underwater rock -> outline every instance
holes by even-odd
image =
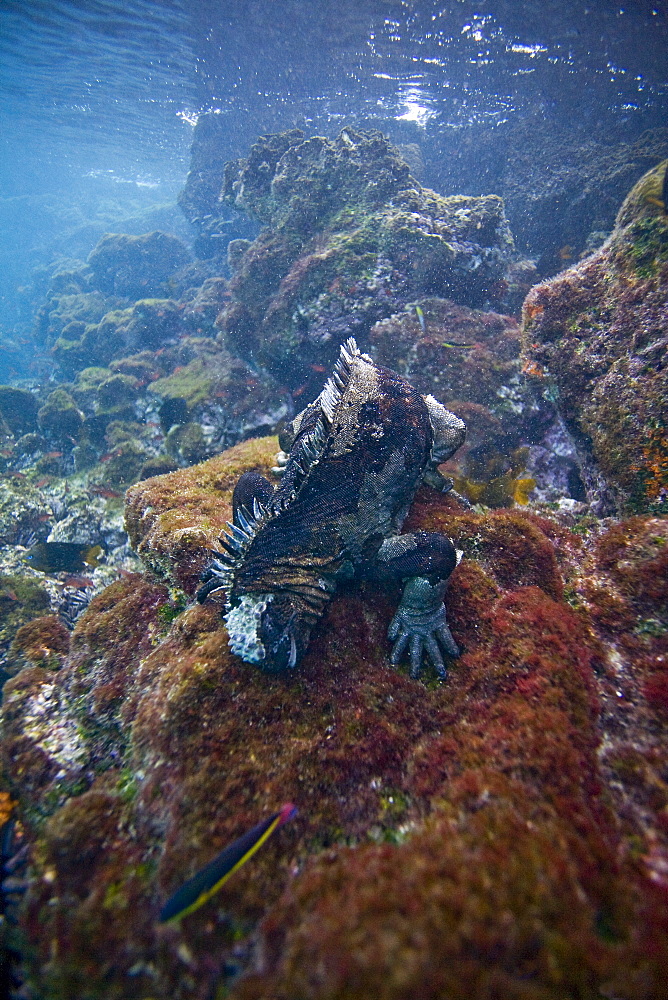
[[[662,841],[653,846],[611,813],[605,770],[599,765],[600,678],[610,667],[609,653],[585,607],[570,608],[562,594],[590,542],[558,521],[519,510],[477,514],[432,491],[418,491],[405,530],[441,531],[465,549],[446,596],[453,633],[464,651],[444,685],[389,668],[387,632],[395,597],[368,583],[343,588],[329,606],[298,672],[271,677],[231,655],[217,607],[187,605],[208,549],[230,515],[231,491],[241,471],[268,472],[278,444],[271,438],[245,442],[205,464],[146,481],[128,491],[127,523],[134,545],[165,586],[136,574],[122,579],[94,599],[74,627],[69,654],[57,672],[27,666],[5,686],[1,754],[30,851],[30,884],[18,914],[26,981],[36,995],[202,1000],[209,997],[351,1000],[362,995],[391,999],[489,996],[490,983],[504,999],[613,995],[638,1000],[661,995],[667,957]],[[164,900],[218,851],[288,800],[300,811],[207,905],[174,926],[157,925]],[[640,613],[654,615],[659,594],[649,583],[662,551],[650,520],[640,519],[599,544],[595,561],[622,589],[646,578]],[[659,833],[664,802],[658,784],[652,808]],[[643,766],[630,752],[618,761],[618,772]],[[621,726],[626,710],[611,705]],[[621,556],[630,544],[632,567]]]
[[[223,116],[205,112],[198,116],[192,143],[190,168],[187,177],[185,187],[178,197],[179,206],[190,223],[196,225],[206,214],[210,216],[216,211],[224,173],[224,163],[220,157],[220,148],[224,147],[229,138],[229,128]]]
[[[174,342],[188,330],[183,322],[181,306],[170,299],[140,299],[131,307],[105,312],[98,323],[70,324],[54,344],[53,351],[54,358],[65,371],[74,372],[86,367],[108,364],[111,359],[148,348],[154,350]]]
[[[132,376],[144,385],[167,373],[162,359],[162,355],[158,356],[152,351],[141,351],[126,357],[116,358],[109,363],[109,370]]]
[[[17,457],[27,460],[41,452],[48,450],[48,446],[46,440],[39,434],[34,432],[23,435],[15,442],[14,449],[14,453]]]
[[[658,163],[668,155],[668,128],[649,129],[630,142],[622,127],[616,140],[605,132],[601,136],[581,135],[566,136],[547,129],[543,120],[518,125],[513,137],[506,134],[501,141],[511,153],[500,185],[490,188],[502,194],[517,243],[537,258],[539,273],[545,275],[562,269],[568,261],[577,259],[587,252],[588,238],[597,231],[610,232],[621,201],[650,165]]]
[[[110,301],[97,291],[89,291],[73,294],[63,294],[49,299],[38,313],[36,321],[36,332],[38,339],[51,345],[61,339],[66,343],[79,341],[88,325],[98,323],[107,311],[115,306],[115,300]]]
[[[108,456],[104,456],[104,471],[100,476],[92,475],[91,482],[121,490],[138,480],[144,465],[151,456],[150,452],[140,440],[136,440],[131,437],[118,444]]]
[[[0,671],[6,675],[12,671],[8,667],[7,654],[15,637],[22,626],[26,625],[38,616],[43,615],[49,610],[49,597],[45,589],[37,580],[29,578],[22,572],[0,574]]]
[[[643,128],[624,116],[607,120],[604,128],[591,128],[589,121],[567,113],[559,121],[541,100],[531,108],[527,107],[523,116],[469,130],[465,141],[458,144],[456,156],[442,156],[434,150],[426,158],[432,185],[442,192],[494,191],[503,197],[507,216],[519,250],[535,259],[542,279],[557,272],[600,245],[611,230],[621,201],[645,172],[668,156],[668,127]],[[560,87],[562,109],[577,107],[579,96],[564,97],[562,79]],[[595,247],[591,245],[592,238],[599,240]]]
[[[401,373],[423,393],[432,393],[448,407],[455,407],[455,400],[484,407],[503,425],[503,433],[521,433],[522,424],[533,424],[540,415],[520,376],[519,349],[519,326],[513,318],[495,313],[471,309],[448,300],[429,298],[408,305],[405,311],[391,316],[375,324],[370,333],[370,349],[377,362]]]
[[[159,455],[148,459],[141,468],[139,474],[139,480],[147,479],[163,475],[170,472],[176,471],[179,467],[179,463],[169,456],[163,455]]]
[[[491,299],[514,249],[500,197],[442,197],[418,184],[395,149],[381,133],[343,130],[336,139],[306,138],[298,129],[260,138],[246,159],[227,163],[221,199],[255,217],[265,226],[257,238],[235,261],[229,301],[218,320],[234,350],[262,365],[294,391],[313,375],[310,365],[331,365],[343,340],[353,334],[364,346],[373,323],[400,310],[408,302],[424,295],[445,296],[472,307]]]
[[[170,375],[149,383],[149,392],[160,400],[159,418],[166,434],[174,425],[199,424],[202,448],[197,460],[219,453],[223,449],[250,435],[264,434],[272,430],[287,413],[286,394],[281,391],[273,379],[232,355],[219,344],[203,338],[196,349],[198,356],[184,366],[178,366]],[[166,448],[173,456],[177,451],[169,444]],[[180,457],[186,462],[185,454]]]
[[[636,516],[609,527],[596,538],[574,582],[575,591],[586,608],[603,640],[612,647],[610,681],[615,688],[614,698],[623,698],[629,712],[638,715],[635,731],[644,735],[642,740],[636,738],[636,744],[658,742],[659,732],[653,719],[656,712],[668,723],[668,522],[666,518]]]
[[[50,393],[45,403],[39,410],[37,416],[39,427],[46,437],[63,445],[71,445],[80,435],[84,418],[71,395],[64,388],[59,388]]]
[[[5,421],[13,435],[17,438],[37,430],[37,417],[38,403],[32,392],[14,386],[0,385],[0,417]]]
[[[126,496],[126,526],[131,544],[144,563],[157,575],[192,595],[197,587],[200,575],[210,556],[210,551],[229,518],[232,491],[240,474],[249,467],[269,476],[278,448],[277,437],[246,441],[195,467],[144,481],[128,490]]]
[[[95,287],[107,295],[115,295],[136,299],[163,295],[166,289],[165,283],[168,278],[188,261],[190,256],[186,245],[177,237],[160,230],[137,236],[122,234],[105,234],[88,257],[88,264]]]
[[[193,465],[204,460],[210,450],[203,430],[200,424],[195,422],[188,422],[172,426],[165,439],[165,447],[168,453],[178,460],[179,465]]]
[[[140,386],[139,380],[135,376],[112,371],[105,367],[89,367],[79,372],[71,388],[71,395],[86,413],[96,413],[119,407],[127,407],[136,401]]]
[[[212,336],[216,335],[215,321],[229,296],[227,279],[219,277],[210,277],[196,290],[194,295],[186,302],[184,310],[184,320],[190,323],[195,333],[199,335],[206,334]]]
[[[45,537],[48,531],[47,523],[52,518],[52,509],[45,497],[23,474],[0,478],[0,545],[9,546],[30,544],[30,540],[38,536]]]
[[[132,307],[132,314],[126,330],[125,350],[135,352],[145,349],[154,350],[162,348],[185,333],[182,314],[182,306],[173,300],[157,298],[152,299],[142,298]]]
[[[533,473],[523,476],[532,456],[526,445],[550,445],[549,435],[556,411],[548,398],[538,399],[520,370],[520,329],[514,318],[493,312],[471,309],[448,300],[429,298],[408,304],[404,311],[383,319],[371,328],[369,351],[376,362],[402,374],[423,394],[431,393],[467,423],[467,436],[464,446],[445,467],[445,474],[455,477],[457,490],[473,502],[481,502],[490,506],[513,505],[517,483],[528,483]],[[577,481],[577,466],[572,457],[559,465],[559,478],[568,487],[558,496],[569,495],[567,474],[562,474],[564,464]],[[554,494],[550,466],[545,462],[543,481],[551,499]]]
[[[600,472],[613,491],[616,504],[626,513],[664,510],[668,494],[668,450],[666,428],[668,405],[668,370],[665,364],[668,322],[668,218],[660,196],[668,160],[642,177],[621,206],[611,237],[599,252],[531,291],[524,305],[523,328],[524,372],[538,384],[550,383],[564,420],[579,446],[585,478],[589,468],[588,494],[604,509],[612,507],[596,477]]]
[[[47,615],[32,620],[19,628],[11,644],[5,667],[6,672],[11,675],[28,666],[38,666],[54,670],[58,669],[69,650],[70,642],[70,633],[61,620],[56,615]]]

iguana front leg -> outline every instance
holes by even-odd
[[[423,656],[427,656],[441,678],[446,676],[443,653],[456,658],[460,652],[448,627],[443,599],[449,576],[457,564],[457,554],[451,540],[437,533],[418,532],[390,537],[383,542],[378,551],[374,571],[376,577],[405,580],[401,601],[388,629],[388,638],[394,643],[390,659],[393,666],[398,663],[408,647],[412,678],[419,674]]]
[[[394,665],[398,664],[407,646],[409,650],[411,667],[410,671],[411,677],[417,677],[421,668],[422,658],[425,652],[441,678],[445,678],[447,674],[441,650],[453,658],[459,656],[460,651],[453,638],[447,623],[445,607],[443,601],[447,580],[432,584],[427,577],[415,576],[407,580],[399,606],[389,626],[388,637],[394,644],[389,661]]]

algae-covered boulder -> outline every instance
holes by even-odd
[[[613,492],[615,503],[625,511],[664,510],[668,494],[668,455],[666,415],[668,411],[668,370],[665,364],[668,322],[668,217],[661,196],[668,160],[642,177],[621,206],[612,236],[599,252],[531,291],[524,305],[523,338],[526,371],[538,384],[551,383],[563,417],[580,445],[583,464],[590,467],[591,492],[602,492],[597,470]]]
[[[95,286],[108,296],[113,294],[135,299],[163,294],[165,280],[189,260],[188,247],[177,237],[159,230],[137,236],[122,234],[105,234],[89,256],[88,263]]]
[[[313,634],[311,646],[296,672],[272,677],[230,655],[218,603],[188,604],[201,566],[230,512],[232,486],[243,470],[267,473],[277,444],[274,438],[246,442],[207,463],[138,484],[128,492],[127,522],[133,543],[156,576],[127,575],[96,596],[75,625],[67,653],[64,634],[54,643],[60,669],[31,641],[47,622],[24,631],[16,645],[34,658],[5,688],[0,749],[29,853],[28,890],[17,912],[16,940],[26,985],[36,996],[199,1000],[213,996],[307,1000],[490,998],[537,1000],[613,995],[638,1000],[662,995],[666,960],[662,815],[667,805],[664,784],[656,777],[661,716],[642,700],[641,679],[625,672],[622,700],[615,672],[621,655],[579,601],[584,586],[610,576],[620,591],[642,578],[647,594],[614,633],[632,638],[637,614],[653,616],[661,594],[652,589],[660,526],[641,519],[593,543],[559,522],[518,510],[477,514],[432,491],[419,491],[405,529],[447,532],[465,550],[447,593],[449,619],[462,653],[444,684],[389,668],[387,630],[398,596],[369,583],[343,586]],[[158,924],[160,908],[171,893],[234,838],[290,800],[300,811],[203,907],[172,926]],[[598,756],[602,732],[606,741],[605,767]],[[627,544],[632,565],[618,558]],[[576,573],[587,557],[586,577]]]
[[[70,634],[62,620],[57,615],[46,615],[34,619],[21,626],[17,631],[9,650],[6,667],[7,673],[14,674],[27,666],[36,665],[54,670],[58,669],[69,650]]]
[[[33,432],[37,429],[37,414],[38,406],[36,397],[28,390],[6,385],[0,385],[0,416],[5,422],[13,435],[18,438],[26,434]]]
[[[199,460],[217,453],[240,439],[272,431],[287,412],[285,394],[270,376],[258,371],[214,342],[204,338],[194,347],[198,355],[186,365],[180,366],[169,375],[150,383],[149,392],[160,399],[160,420],[165,433],[175,425],[189,424],[191,444],[182,455],[183,460],[188,452]],[[177,445],[174,439],[167,449],[173,453],[181,453],[181,444]],[[193,450],[195,432],[199,443]],[[199,432],[194,431],[194,424],[199,425]]]
[[[46,436],[63,444],[72,443],[72,439],[77,439],[81,431],[84,417],[71,395],[64,388],[59,388],[50,393],[45,403],[39,410],[37,416],[39,427]]]
[[[49,596],[38,580],[20,572],[0,574],[0,677],[3,682],[7,675],[16,671],[21,665],[14,654],[9,655],[10,648],[20,630],[24,627],[30,627],[29,623],[38,616],[44,615],[49,608]]]
[[[491,311],[475,310],[446,299],[426,298],[410,304],[404,310],[376,323],[371,330],[368,350],[377,363],[402,373],[423,395],[432,394],[465,421],[467,427],[466,442],[442,471],[455,478],[457,490],[474,503],[479,501],[494,507],[526,504],[529,494],[553,501],[577,492],[580,477],[573,456],[559,448],[556,455],[551,438],[555,431],[555,411],[550,399],[536,397],[521,370],[519,325],[513,318]]]
[[[44,329],[45,337],[51,344],[61,336],[65,339],[75,339],[87,325],[97,323],[110,307],[109,301],[98,291],[87,290],[79,293],[61,294],[49,299],[42,315],[38,314],[38,319]]]
[[[373,323],[401,309],[408,302],[424,295],[445,296],[474,307],[493,299],[513,248],[500,197],[442,197],[418,184],[396,150],[381,133],[343,130],[336,139],[307,138],[298,130],[263,137],[254,144],[247,159],[230,162],[226,168],[222,199],[256,217],[264,227],[256,240],[236,256],[229,301],[218,320],[238,354],[262,364],[294,390],[308,381],[314,365],[328,365],[335,358],[339,343],[352,334],[364,342]]]
[[[60,366],[67,371],[76,371],[88,367],[106,364],[113,358],[148,348],[154,350],[173,342],[186,331],[179,306],[171,299],[141,299],[132,306],[122,309],[113,309],[103,315],[98,323],[71,324],[64,330],[54,345],[53,353]]]

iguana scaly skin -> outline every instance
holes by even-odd
[[[447,579],[458,561],[452,541],[437,533],[398,534],[416,490],[424,480],[445,491],[452,486],[437,473],[436,466],[452,455],[465,439],[465,424],[431,396],[423,397],[395,372],[377,366],[350,338],[342,347],[335,369],[318,398],[293,420],[289,435],[292,441],[277,488],[255,472],[243,474],[234,490],[233,521],[220,541],[222,548],[204,575],[199,600],[220,589],[227,593],[226,621],[231,651],[271,672],[295,667],[307,648],[312,630],[341,581],[358,575],[378,580],[405,580],[403,596],[387,635],[394,643],[390,661],[396,664],[408,646],[413,677],[417,675],[425,652],[441,676],[446,676],[442,651],[454,657],[460,653],[447,626],[443,599]]]

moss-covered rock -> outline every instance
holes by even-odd
[[[39,410],[37,416],[39,427],[45,435],[55,441],[71,444],[72,439],[77,440],[82,430],[84,417],[72,397],[65,389],[59,388],[50,393],[45,403]]]
[[[209,449],[201,424],[189,422],[184,424],[178,424],[172,427],[166,437],[165,446],[168,453],[179,460],[179,464],[192,465],[204,459]]]
[[[53,344],[60,337],[68,341],[75,341],[79,339],[83,330],[89,325],[95,325],[110,308],[108,300],[98,291],[83,291],[75,294],[61,294],[49,300],[44,308],[45,312],[42,318],[38,313],[38,319],[41,318],[47,339]]]
[[[278,449],[278,439],[273,437],[247,441],[200,465],[194,470],[184,470],[146,481],[128,491],[126,498],[126,525],[131,543],[146,564],[160,577],[192,594],[208,557],[207,553],[223,530],[230,515],[232,489],[243,469],[253,468],[267,475],[272,466]]]
[[[103,314],[98,324],[73,325],[63,332],[54,345],[53,353],[60,366],[68,372],[107,364],[112,358],[147,348],[155,350],[173,342],[188,330],[183,321],[181,307],[171,299],[144,299],[139,300],[131,307],[111,310]]]
[[[233,443],[250,435],[264,434],[272,430],[287,412],[284,393],[273,379],[232,355],[220,345],[203,337],[199,344],[194,338],[194,348],[198,355],[186,365],[180,365],[168,376],[151,382],[148,388],[151,394],[160,398],[160,420],[165,433],[175,425],[199,425],[201,442],[192,454],[197,454],[198,460],[216,453]],[[179,453],[180,445],[170,446],[172,455]],[[174,431],[177,436],[196,433],[192,428],[189,432]],[[184,452],[180,457],[187,462]]]
[[[525,369],[538,383],[547,380],[553,385],[563,417],[580,442],[584,466],[592,459],[614,492],[617,505],[627,512],[664,511],[668,496],[668,459],[666,417],[668,410],[668,384],[665,363],[665,333],[668,311],[668,217],[661,203],[661,189],[668,160],[643,176],[628,196],[618,214],[615,228],[607,244],[597,253],[548,282],[533,289],[525,302],[523,337]],[[594,497],[601,487],[591,474],[591,492]]]
[[[9,664],[7,655],[11,645],[20,629],[39,616],[43,615],[49,608],[49,597],[46,591],[37,580],[20,573],[0,574],[0,667],[5,675],[13,672]]]
[[[134,299],[160,294],[164,291],[166,279],[187,262],[190,257],[185,244],[173,235],[158,231],[137,236],[122,234],[105,234],[89,256],[88,263],[94,284],[105,294],[114,294]]]
[[[0,385],[0,417],[5,421],[13,435],[18,438],[26,434],[36,431],[37,427],[37,417],[38,403],[32,392],[14,386]]]
[[[216,374],[214,367],[201,358],[196,358],[181,370],[151,383],[150,391],[165,400],[181,400],[187,412],[204,402],[211,396],[216,380]]]
[[[16,633],[10,647],[5,668],[9,674],[14,674],[24,667],[31,665],[35,665],[53,669],[58,669],[69,650],[70,642],[70,634],[64,623],[55,614],[36,618],[20,627]]]
[[[277,440],[249,441],[202,465],[143,482],[129,490],[127,520],[133,543],[166,586],[134,576],[117,582],[93,600],[74,628],[69,655],[57,673],[29,666],[7,684],[1,749],[31,851],[30,887],[19,915],[28,983],[38,995],[196,999],[227,992],[240,998],[353,1000],[363,994],[393,1000],[455,996],[561,1000],[565,996],[594,997],[611,991],[634,1000],[661,995],[666,957],[660,859],[625,814],[623,826],[609,808],[608,770],[599,761],[600,726],[613,734],[615,725],[600,716],[609,648],[584,608],[563,601],[564,573],[574,602],[573,574],[587,540],[554,521],[523,512],[465,513],[449,498],[421,489],[406,528],[448,532],[465,551],[447,595],[449,620],[463,653],[443,685],[387,668],[387,631],[395,599],[370,584],[343,587],[320,623],[297,673],[271,677],[231,656],[216,603],[187,606],[207,550],[230,513],[231,490],[240,472],[251,467],[267,473]],[[164,899],[223,846],[289,799],[300,807],[299,817],[276,834],[207,906],[170,929],[155,922]],[[592,548],[588,577],[606,571],[622,591],[647,581],[637,611],[652,615],[661,596],[649,582],[662,559],[658,526],[639,518]],[[616,748],[612,781],[639,789],[637,776],[651,761]],[[660,841],[661,787],[658,782],[649,809]],[[605,701],[605,711],[627,724],[628,711]]]
[[[299,130],[263,137],[252,148],[247,159],[227,164],[222,198],[260,220],[266,228],[236,261],[230,288],[231,299],[218,319],[238,353],[261,363],[295,390],[311,376],[311,365],[331,363],[342,340],[352,333],[364,342],[373,323],[401,309],[406,302],[426,294],[446,296],[473,307],[489,300],[513,249],[500,198],[442,197],[418,184],[397,152],[380,133],[345,130],[335,139],[305,138]]]

